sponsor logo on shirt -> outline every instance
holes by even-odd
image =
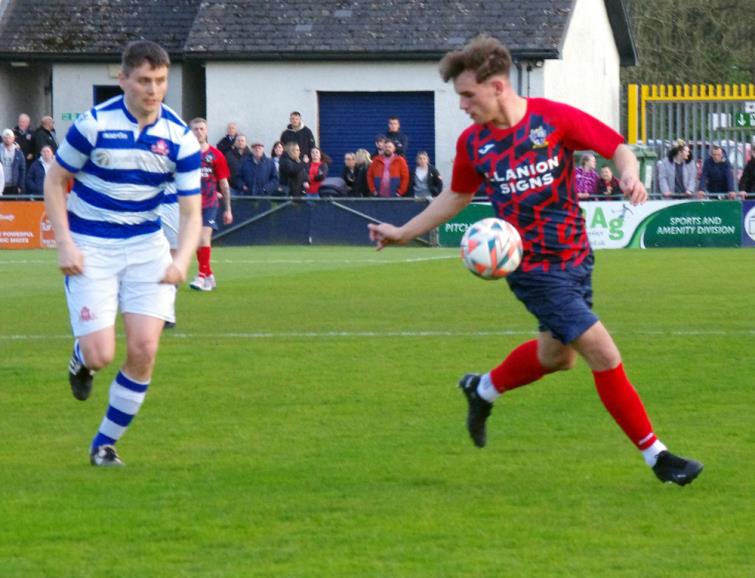
[[[131,136],[129,133],[122,131],[106,131],[102,133],[102,139],[119,140],[129,140]]]
[[[495,144],[493,143],[488,143],[478,149],[478,153],[480,156],[484,155],[492,149],[494,148]]]
[[[536,189],[551,185],[554,181],[553,171],[558,168],[560,163],[557,154],[549,159],[532,164],[527,163],[519,166],[513,169],[507,169],[500,175],[497,170],[485,174],[488,180],[498,186],[500,193],[508,195],[517,192],[525,192],[532,189]]]

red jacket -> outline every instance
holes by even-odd
[[[390,197],[403,196],[408,192],[410,178],[409,169],[406,160],[401,156],[394,154],[389,168],[390,180]],[[367,177],[367,182],[370,192],[375,196],[380,196],[380,186],[383,176],[385,168],[385,157],[381,155],[374,158],[368,170]]]

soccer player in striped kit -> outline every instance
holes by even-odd
[[[163,101],[167,88],[170,59],[164,49],[152,41],[135,41],[124,48],[119,82],[124,94],[99,105],[77,118],[60,147],[45,180],[46,211],[55,229],[59,268],[65,275],[66,296],[75,340],[69,367],[69,380],[74,397],[85,401],[91,392],[94,373],[111,363],[115,354],[115,322],[118,309],[122,313],[126,338],[126,359],[110,387],[109,406],[90,447],[90,464],[97,466],[119,466],[123,464],[114,447],[140,408],[149,385],[164,322],[174,320],[175,285],[185,280],[189,263],[199,241],[201,226],[199,143],[184,122]],[[174,182],[180,210],[179,239],[175,257],[171,257],[168,242],[161,231],[158,211],[169,182]],[[66,200],[66,184],[74,178],[70,197]]]
[[[572,368],[579,354],[590,365],[600,400],[661,481],[684,485],[693,481],[703,469],[700,463],[671,454],[655,434],[639,396],[627,378],[617,346],[592,309],[592,283],[593,257],[574,186],[574,151],[594,150],[613,161],[621,176],[621,190],[633,204],[644,203],[648,195],[638,177],[638,162],[619,134],[591,116],[573,107],[541,98],[524,98],[515,93],[509,78],[511,58],[507,49],[492,37],[479,36],[462,49],[446,54],[439,67],[444,81],[452,80],[462,108],[475,122],[458,138],[451,185],[427,209],[399,228],[389,224],[368,225],[371,237],[379,249],[391,244],[403,244],[450,219],[468,205],[478,190],[486,192],[498,216],[515,226],[523,239],[524,257],[518,270],[506,277],[512,291],[540,323],[537,337],[520,345],[487,374],[466,374],[458,383],[468,402],[467,428],[474,444],[480,448],[486,445],[486,422],[496,399],[504,393],[533,382],[547,374]]]

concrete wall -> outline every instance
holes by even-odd
[[[318,136],[318,91],[397,91],[434,91],[435,97],[436,165],[446,180],[450,176],[456,141],[459,134],[471,121],[458,107],[458,98],[450,84],[444,84],[437,73],[437,62],[382,63],[306,62],[286,63],[208,63],[206,67],[207,116],[209,125],[210,141],[214,143],[221,138],[229,121],[236,121],[241,131],[255,139],[261,139],[268,149],[278,138],[287,125],[290,111],[297,110],[302,113],[303,120]]]
[[[13,66],[9,63],[4,62],[0,64],[0,130],[16,126],[18,115],[23,112],[29,114],[32,120],[32,128],[36,127],[40,118],[49,113],[50,106],[49,67],[44,65]]]
[[[544,78],[543,96],[556,100],[562,101],[587,111],[616,129],[620,130],[620,61],[603,0],[577,0],[567,32],[562,51],[562,59],[544,62]]]
[[[52,111],[59,140],[62,140],[77,114],[90,109],[94,103],[94,86],[118,85],[117,73],[120,67],[117,63],[108,64],[104,63],[93,64],[73,63],[53,64],[52,71],[53,92],[52,99]],[[173,64],[170,69],[169,80],[169,87],[165,102],[180,114],[182,110],[182,97],[183,89],[181,64]]]

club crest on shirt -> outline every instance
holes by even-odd
[[[156,154],[163,156],[167,156],[169,153],[169,147],[167,143],[163,139],[159,139],[158,141],[154,143],[151,147],[151,151]]]
[[[95,320],[97,316],[87,307],[85,306],[81,309],[79,317],[81,321],[87,322]]]
[[[533,144],[533,148],[543,148],[548,146],[546,130],[541,126],[531,130],[529,136],[530,139]]]

